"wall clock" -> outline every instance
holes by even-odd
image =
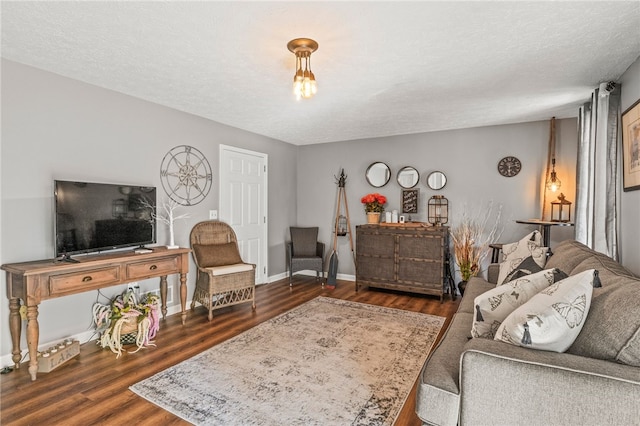
[[[517,175],[521,170],[522,165],[520,160],[517,158],[512,156],[508,156],[501,159],[498,164],[498,170],[501,175],[507,177],[512,177]]]
[[[182,205],[195,205],[201,202],[206,196],[210,190],[212,185],[212,171],[209,163],[203,154],[197,149],[193,147],[185,145],[181,145],[173,148],[165,155],[162,161],[160,171],[162,186],[169,197],[176,202]]]

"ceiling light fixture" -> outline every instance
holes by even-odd
[[[312,39],[306,38],[298,38],[290,41],[287,45],[288,50],[295,54],[296,58],[296,72],[294,76],[293,91],[297,100],[304,98],[310,98],[317,93],[317,85],[314,74],[311,70],[311,65],[310,61],[311,53],[315,52],[318,48],[318,43]],[[303,68],[304,61],[304,70]]]

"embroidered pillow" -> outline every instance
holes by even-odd
[[[503,254],[503,260],[499,266],[499,273],[497,283],[499,285],[507,281],[506,278],[524,262],[528,257],[532,257],[533,261],[542,269],[545,265],[548,247],[540,247],[540,232],[534,231],[515,243],[504,244],[502,248]]]
[[[511,272],[506,276],[504,283],[506,283],[518,278],[519,278],[542,271],[544,269],[538,265],[535,261],[531,255],[525,259]],[[497,286],[502,285],[501,283]]]
[[[592,298],[595,270],[591,269],[569,277],[551,285],[537,294],[524,304],[516,309],[505,319],[496,332],[495,339],[504,342],[519,346],[556,352],[564,352],[572,345],[582,329],[589,310]]]
[[[477,296],[474,301],[475,314],[471,332],[473,337],[489,338],[493,339],[498,328],[507,316],[517,308],[525,303],[538,293],[554,283],[566,277],[566,275],[557,269],[548,269],[513,280]]]

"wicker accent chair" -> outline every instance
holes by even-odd
[[[196,301],[208,309],[208,320],[211,321],[213,317],[213,310],[232,305],[251,302],[255,310],[255,271],[256,265],[243,262],[240,256],[235,232],[228,224],[215,220],[199,222],[192,229],[190,235],[190,242],[192,253],[197,269],[196,287],[192,298],[191,309],[195,309]]]
[[[312,270],[316,271],[316,280],[320,279],[320,273],[324,277],[323,269],[325,257],[324,258],[325,247],[324,243],[317,241],[318,231],[318,227],[290,227],[291,240],[286,242],[287,254],[287,263],[289,270],[289,283],[292,287],[292,277],[295,272],[306,270]],[[325,284],[323,279],[322,285]]]

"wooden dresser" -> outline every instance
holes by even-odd
[[[448,275],[445,268],[448,268],[448,227],[442,226],[436,227],[418,223],[396,224],[362,225],[356,226],[356,290],[364,286],[397,290],[439,296],[443,301],[445,279]]]

